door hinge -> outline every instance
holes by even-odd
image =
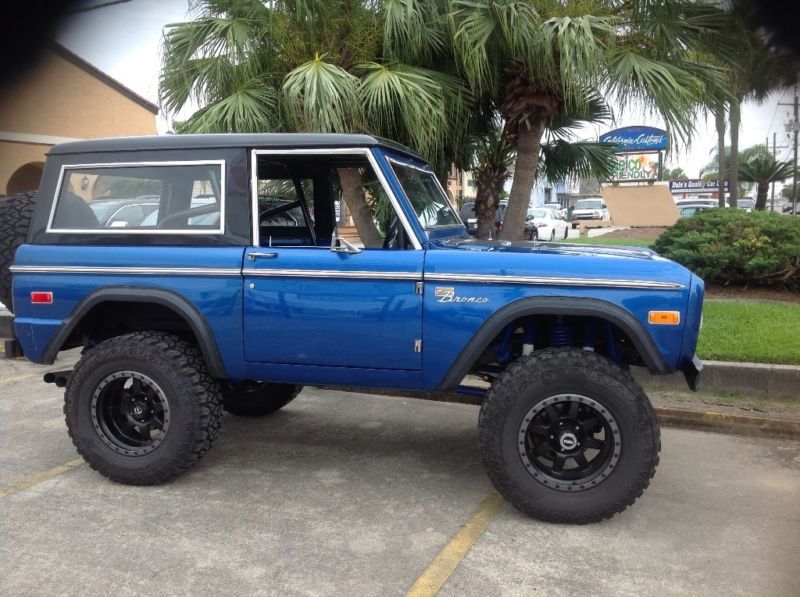
[[[423,293],[424,287],[424,282],[422,281],[417,281],[415,285],[415,294],[420,295],[424,294]]]
[[[415,339],[414,344],[414,352],[417,353],[421,353],[422,351],[422,340],[420,339]]]

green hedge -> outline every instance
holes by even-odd
[[[746,212],[733,209],[712,209],[698,212],[695,216],[681,220],[661,234],[654,244],[654,249],[662,255],[684,265],[705,280],[725,284],[750,285],[766,285],[781,284],[791,288],[800,289],[800,218],[765,212]]]

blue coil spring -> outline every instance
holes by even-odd
[[[565,347],[574,345],[573,329],[564,322],[563,316],[557,316],[550,327],[549,334],[549,342],[552,347]]]

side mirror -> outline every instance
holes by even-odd
[[[330,250],[333,252],[349,254],[355,254],[359,253],[363,250],[357,247],[356,247],[339,236],[338,228],[334,228],[331,240]]]

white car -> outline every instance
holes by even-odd
[[[551,209],[539,208],[532,208],[528,210],[526,220],[526,230],[530,230],[529,235],[529,240],[545,240],[554,241],[557,239],[566,239],[568,234],[568,225],[566,221],[560,218],[558,214]]]
[[[610,220],[610,214],[602,198],[596,198],[579,199],[572,210],[572,216],[573,227],[577,227],[579,221],[586,220]]]

